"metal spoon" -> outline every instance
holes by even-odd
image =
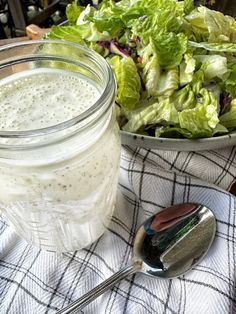
[[[186,203],[169,207],[165,209],[148,219],[142,224],[137,233],[134,242],[132,253],[132,264],[119,271],[77,300],[56,313],[63,314],[74,313],[81,309],[103,293],[114,286],[122,279],[137,272],[142,272],[149,275],[165,278],[171,278],[179,276],[183,274],[189,270],[202,259],[212,244],[216,230],[216,221],[214,215],[211,210],[204,206],[197,204]]]

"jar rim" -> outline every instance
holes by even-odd
[[[39,136],[46,135],[67,129],[76,125],[85,120],[93,114],[101,109],[106,104],[102,111],[103,114],[108,110],[112,103],[115,98],[116,91],[116,87],[114,75],[112,69],[103,57],[93,50],[76,43],[64,40],[55,40],[42,39],[36,40],[22,41],[1,46],[0,47],[0,53],[14,48],[35,45],[48,44],[65,45],[70,46],[74,48],[78,48],[82,52],[84,56],[88,58],[99,66],[99,68],[102,72],[103,78],[105,81],[105,87],[96,102],[90,107],[86,110],[80,114],[70,119],[51,126],[46,127],[38,129],[29,130],[21,131],[0,131],[0,138],[21,138],[34,137]],[[50,54],[51,57],[55,56],[65,58],[69,60],[73,60],[76,58],[71,58],[62,54],[56,54],[54,55]],[[7,61],[11,61],[12,58],[7,58],[9,59],[0,60],[0,70]],[[15,57],[21,57],[19,55]],[[79,62],[76,63],[80,64]]]

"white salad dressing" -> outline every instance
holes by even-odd
[[[111,114],[106,116],[106,120],[96,125],[93,130],[84,131],[83,137],[76,137],[52,146],[26,152],[28,155],[26,163],[21,163],[21,152],[18,157],[19,162],[0,159],[0,200],[4,215],[8,221],[14,225],[17,233],[32,243],[48,250],[67,251],[79,249],[92,243],[103,233],[111,217],[113,211],[117,185],[117,177],[120,153],[120,141],[117,126]],[[77,116],[91,107],[100,98],[100,91],[89,81],[76,75],[68,75],[65,71],[40,69],[27,71],[21,75],[14,75],[2,82],[0,88],[0,131],[24,131],[45,128],[68,120]],[[80,142],[86,139],[87,144],[83,147]]]
[[[44,69],[40,69],[30,70],[15,74],[2,80],[0,84],[0,99],[1,103],[0,110],[0,130],[13,131],[21,131],[37,129],[48,127],[74,118],[88,109],[99,99],[100,95],[98,89],[87,80],[77,75],[69,74],[65,71],[61,70]]]

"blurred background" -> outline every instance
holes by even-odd
[[[65,18],[65,7],[69,1],[61,1],[39,0],[0,0],[0,35],[1,39],[7,38],[11,38],[25,35],[25,30],[26,26],[30,24],[34,24],[38,25],[42,27],[49,27],[54,24],[60,23],[60,20]]]
[[[66,20],[65,12],[67,4],[73,2],[69,0],[0,0],[0,37],[1,39],[18,37],[25,36],[26,32],[26,26],[30,24],[34,24],[39,26],[43,28],[49,28],[50,26],[59,24]]]
[[[57,25],[66,21],[66,6],[75,0],[0,0],[0,39],[19,37],[26,35],[26,25],[34,24],[42,28],[49,28],[53,25]],[[196,5],[202,4],[230,15],[235,15],[236,11],[236,0],[196,0]],[[77,0],[78,5],[97,4],[99,0]]]

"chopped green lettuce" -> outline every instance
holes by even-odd
[[[153,41],[151,39],[149,43],[140,53],[141,57],[142,55],[143,76],[144,81],[148,96],[156,96],[157,94],[157,90],[160,78],[161,73],[160,75],[161,69],[159,63],[158,58]]]
[[[183,86],[191,82],[193,78],[193,74],[195,70],[196,66],[196,61],[193,57],[192,53],[186,53],[184,56],[184,61],[183,59],[179,67],[180,72],[179,75],[180,86]]]
[[[215,128],[219,122],[217,101],[212,93],[207,90],[203,88],[199,93],[200,97],[196,105],[193,109],[186,109],[178,113],[180,127],[187,130],[191,132],[192,138],[207,137],[211,137]]]
[[[194,5],[194,0],[185,0],[184,3],[184,12],[186,15],[190,13],[190,12],[194,10],[195,6]]]
[[[178,123],[179,122],[178,118],[178,114],[176,109],[173,103],[171,103],[168,99],[161,102],[157,102],[153,104],[152,104],[136,113],[135,112],[127,123],[122,129],[128,132],[135,132],[141,128],[143,126],[150,124],[162,123],[162,122],[173,125]]]
[[[157,54],[159,58],[160,66],[166,69],[175,68],[173,67],[179,66],[182,60],[183,56],[187,50],[187,37],[182,33],[176,34],[172,32],[166,33],[162,33],[162,32],[155,36],[155,40],[154,41]]]
[[[229,94],[232,98],[236,98],[236,62],[235,62],[231,64],[230,64],[228,68],[229,68],[230,74],[227,80],[224,82],[225,86],[225,92]]]
[[[126,107],[130,109],[134,108],[140,98],[141,84],[140,78],[133,60],[131,57],[126,58],[122,58],[118,56],[113,56],[109,61],[111,66],[114,71],[117,82],[118,87],[116,100],[121,106]]]
[[[94,50],[103,56],[108,61],[114,72],[117,84],[117,94],[116,99],[117,117],[121,128],[129,132],[166,137],[182,137],[191,139],[216,136],[236,129],[235,117],[236,81],[236,22],[234,18],[209,9],[204,6],[195,7],[194,0],[123,0],[119,1],[109,0],[102,0],[97,9],[92,6],[78,6],[75,1],[68,5],[66,11],[68,22],[68,26],[53,26],[45,38],[71,41],[81,44]],[[63,53],[76,57],[72,48],[68,50],[62,46]],[[50,53],[54,53],[51,45]]]
[[[220,117],[220,123],[225,127],[230,129],[232,128],[236,128],[236,98],[231,101],[230,108],[227,112]]]
[[[177,67],[175,67],[175,68],[163,71],[162,72],[158,81],[157,90],[156,94],[159,96],[170,96],[174,91],[178,89],[179,83],[179,72]]]
[[[67,5],[66,9],[66,13],[68,24],[73,25],[75,25],[79,16],[80,16],[81,12],[84,11],[85,8],[83,6],[79,6],[77,5],[77,1],[73,1],[73,2]]]
[[[174,104],[177,110],[180,112],[186,109],[193,109],[196,105],[196,101],[194,92],[192,90],[190,85],[189,84],[172,94],[171,98],[170,98],[171,100]]]
[[[184,18],[190,23],[194,30],[197,30],[200,34],[202,31],[203,35],[208,37],[208,42],[214,43],[229,42],[230,40],[230,20],[228,17],[217,11],[211,10],[203,6],[200,6],[194,10],[188,15]]]
[[[233,42],[227,43],[216,43],[198,42],[188,41],[189,46],[193,48],[202,48],[208,51],[216,52],[235,53],[236,53],[236,43],[231,43]]]
[[[179,31],[181,26],[180,20],[176,17],[173,11],[164,9],[155,9],[155,14],[144,15],[137,19],[129,21],[128,25],[131,29],[132,33],[141,38],[143,44],[146,45],[149,43],[150,38],[156,41],[160,42],[161,38],[160,37],[160,33],[166,34],[171,33],[175,33]],[[172,34],[170,41],[175,39]],[[167,41],[167,38],[164,39]],[[172,45],[173,47],[173,42]]]
[[[110,38],[109,34],[105,32],[102,33],[98,31],[94,23],[86,23],[82,25],[68,26],[52,26],[51,31],[50,33],[46,34],[45,38],[50,39],[58,39],[71,41],[86,45],[89,45],[89,42],[95,42],[101,40],[109,40]]]
[[[85,45],[85,42],[80,33],[80,29],[77,25],[73,26],[59,26],[53,25],[51,28],[51,29],[50,33],[46,34],[45,37],[47,39],[57,39],[70,41],[75,42],[80,44]]]
[[[212,55],[195,55],[196,60],[206,64],[204,72],[205,79],[206,81],[210,81],[216,78],[217,78],[223,81],[227,79],[230,73],[230,72],[227,65],[227,58],[220,55],[214,55],[210,54]]]

